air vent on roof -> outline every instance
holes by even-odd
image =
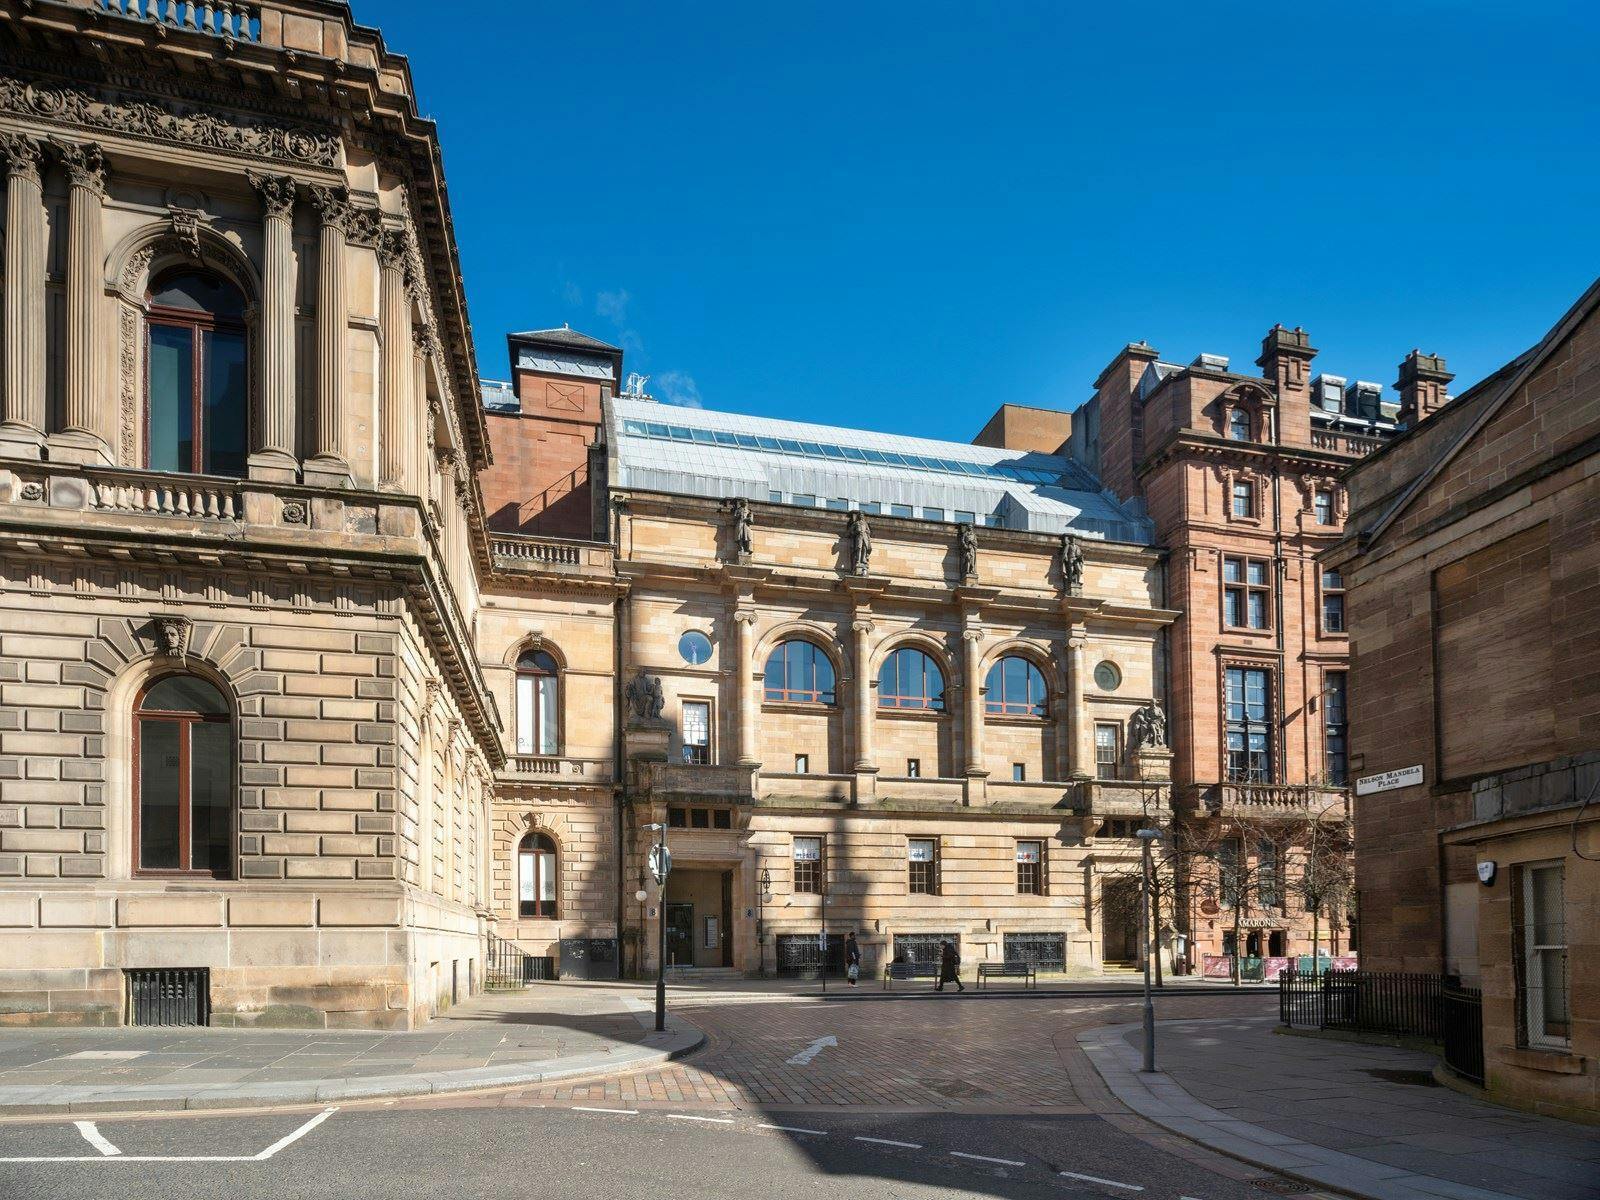
[[[1213,371],[1226,372],[1229,368],[1229,357],[1221,355],[1202,353],[1193,360],[1191,366]]]

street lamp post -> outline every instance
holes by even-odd
[[[655,999],[655,1031],[665,1032],[666,1010],[666,994],[665,981],[666,947],[665,886],[671,862],[666,845],[666,823],[650,823],[643,828],[656,832],[657,840],[651,856],[651,871],[657,882],[658,934],[658,960]]]
[[[1161,837],[1159,829],[1142,829],[1136,832],[1141,844],[1142,875],[1141,880],[1141,927],[1143,948],[1144,986],[1143,1028],[1144,1039],[1142,1070],[1147,1073],[1155,1073],[1155,1028],[1151,980],[1151,913],[1150,908],[1152,844]]]

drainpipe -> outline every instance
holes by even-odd
[[[613,717],[614,823],[613,852],[616,876],[615,919],[618,943],[617,962],[618,979],[623,977],[623,961],[626,877],[624,859],[624,821],[629,801],[622,734],[623,674],[622,652],[625,641],[625,629],[630,613],[631,592],[613,597],[613,640],[614,644]]]

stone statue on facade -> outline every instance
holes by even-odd
[[[1068,533],[1061,536],[1061,570],[1067,593],[1072,596],[1081,595],[1084,575],[1084,555],[1078,540],[1074,535]]]
[[[740,497],[730,502],[733,527],[733,540],[736,553],[740,560],[747,560],[752,554],[752,518],[749,502],[746,498]]]
[[[978,546],[974,528],[971,524],[963,523],[957,526],[957,542],[960,555],[960,575],[963,580],[974,578],[977,573],[977,562]]]
[[[182,658],[186,655],[192,632],[192,623],[187,617],[175,616],[158,616],[153,619],[157,642],[157,652],[168,657]]]
[[[664,708],[664,697],[660,677],[646,674],[642,668],[625,689],[624,696],[632,718],[639,721],[659,721]]]
[[[1168,748],[1166,717],[1159,703],[1153,700],[1148,704],[1135,711],[1131,721],[1133,743],[1135,750],[1143,748],[1164,749]]]
[[[852,563],[852,572],[857,575],[865,575],[868,570],[872,548],[870,530],[865,515],[859,511],[850,511],[848,518],[848,532],[851,539]]]

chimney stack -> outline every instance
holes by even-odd
[[[1290,330],[1278,323],[1263,338],[1261,354],[1256,361],[1277,397],[1277,427],[1282,444],[1305,447],[1310,445],[1310,364],[1318,352],[1310,345],[1309,335],[1300,327]]]
[[[1400,395],[1399,421],[1409,429],[1444,406],[1448,398],[1445,387],[1455,378],[1446,368],[1446,360],[1442,357],[1413,349],[1399,366],[1399,377],[1395,386]]]

